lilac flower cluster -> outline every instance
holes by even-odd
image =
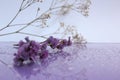
[[[47,50],[47,46],[49,46],[53,49],[58,48],[56,49],[62,50],[64,47],[69,46],[72,44],[71,39],[70,41],[70,36],[68,40],[64,39],[61,39],[53,38],[51,35],[48,39],[43,42],[39,43],[33,40],[29,40],[29,39],[27,36],[25,39],[26,41],[25,42],[21,40],[18,44],[17,47],[18,45],[18,49],[17,53],[14,54],[15,58],[14,59],[14,63],[16,66],[20,66],[24,65],[25,62],[31,62],[29,63],[34,62],[35,64],[36,58],[40,60],[43,59],[47,58],[49,54],[49,51]]]
[[[57,48],[58,49],[62,49],[66,46],[70,46],[72,43],[70,39],[70,36],[68,40],[68,41],[65,39],[61,40],[56,38],[53,38],[51,35],[46,41],[49,46],[53,49]]]

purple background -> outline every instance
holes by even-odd
[[[14,67],[13,64],[13,53],[17,51],[13,47],[13,43],[5,42],[0,42],[0,60],[5,62],[0,62],[0,79],[3,80],[120,80],[120,69],[119,65],[120,61],[120,44],[102,44],[96,43],[98,44],[92,43],[88,43],[85,48],[85,46],[78,45],[74,44],[72,46],[64,48],[64,54],[66,55],[60,55],[63,53],[61,53],[54,55],[53,55],[47,59],[39,65],[35,64],[30,66],[26,65],[22,67]]]

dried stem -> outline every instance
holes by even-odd
[[[8,28],[10,24],[14,21],[21,11],[22,7],[23,4],[25,0],[22,0],[22,2],[19,9],[17,13],[14,17],[6,26],[1,29],[0,30],[1,31],[7,28],[7,26]]]
[[[33,34],[22,32],[18,32],[18,33],[27,35],[39,37],[47,39],[46,38],[45,36],[41,36],[39,35]]]
[[[33,24],[36,22],[41,22],[39,23],[43,24],[41,29],[45,27],[43,26],[46,25],[48,20],[51,19],[51,15],[55,13],[53,12],[55,12],[59,13],[55,15],[61,15],[59,16],[63,15],[62,16],[67,14],[70,10],[77,11],[75,12],[82,13],[85,17],[88,13],[89,5],[90,4],[90,0],[84,0],[82,4],[82,1],[78,0],[74,0],[71,4],[70,1],[66,0],[61,1],[55,0],[51,0],[51,3],[47,10],[41,14],[41,15],[37,17],[38,13],[38,11],[35,18],[34,20],[33,18],[33,20],[26,23],[21,24],[17,23],[19,24],[12,24],[13,22],[23,10],[25,10],[32,5],[38,1],[26,0],[22,0],[22,2],[18,11],[11,21],[4,27],[0,29],[0,31],[2,31],[7,28],[10,27],[20,26],[23,28],[19,28],[21,29],[8,33],[10,32],[6,33],[4,33],[0,34],[0,36],[2,36],[14,34],[18,33],[21,34],[29,35],[43,38],[47,38],[45,36],[49,35],[60,34],[65,35],[67,30],[69,26],[67,27],[63,27],[62,29],[64,29],[63,32],[58,32],[60,31],[58,30],[62,28],[61,27],[59,28],[54,32],[49,34],[43,35],[41,36],[25,32],[21,32],[21,31],[30,26],[34,26]],[[73,34],[73,32],[70,33]],[[62,6],[61,4],[62,2]]]

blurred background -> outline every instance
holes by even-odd
[[[52,26],[51,28],[47,28],[47,29],[40,30],[39,27],[25,29],[27,30],[24,30],[32,33],[43,34],[49,33],[48,34],[54,31],[59,26],[58,22],[64,22],[69,25],[73,25],[77,27],[77,29],[84,37],[87,41],[87,42],[91,42],[104,43],[104,42],[109,43],[120,43],[120,7],[120,0],[91,0],[92,4],[91,4],[89,12],[89,16],[87,17],[86,17],[79,13],[76,13],[74,12],[64,16],[59,16],[52,19],[49,23],[50,26]],[[18,10],[19,7],[21,3],[21,0],[0,0],[0,28],[4,27],[5,25],[9,23],[9,22],[15,15]],[[33,5],[22,13],[17,18],[13,23],[25,23],[32,20],[34,18],[35,18],[37,8],[38,10],[38,5],[36,4],[37,5]],[[13,35],[0,36],[0,41],[18,41],[25,38],[24,37],[27,35],[19,34],[11,34]],[[13,30],[18,28],[18,26],[14,28],[15,29],[11,28],[7,29],[1,32],[0,33],[0,34],[8,32],[13,31]],[[42,7],[43,11],[45,10],[48,5],[49,7],[49,0],[46,0],[46,5],[39,5]],[[31,39],[38,40],[38,41],[42,40],[42,39],[38,37],[30,36]]]

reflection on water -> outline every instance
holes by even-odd
[[[14,68],[21,77],[22,79],[24,78],[30,80],[32,75],[33,76],[35,77],[38,76],[38,78],[42,78],[42,79],[46,78],[48,80],[52,80],[56,77],[54,76],[57,76],[55,80],[57,79],[58,80],[58,77],[61,80],[69,80],[69,77],[74,78],[74,80],[77,80],[78,77],[78,80],[84,76],[84,77],[86,80],[85,75],[86,70],[85,68],[78,72],[79,71],[75,71],[74,66],[68,64],[68,62],[70,63],[73,59],[71,54],[68,53],[63,51],[59,51],[59,52],[52,54],[50,54],[48,58],[41,61],[41,64],[37,64],[25,65],[21,67],[14,67]],[[80,76],[81,74],[82,76],[82,77]],[[82,78],[81,80],[83,80]]]
[[[54,53],[52,53],[47,57],[49,58],[40,61],[40,64],[33,64],[25,65],[20,67],[16,67],[14,66],[8,69],[11,69],[11,73],[12,71],[15,75],[14,76],[20,77],[16,79],[21,80],[41,80],[39,79],[46,80],[87,80],[87,76],[86,73],[87,71],[85,67],[84,60],[81,60],[79,53],[79,52],[81,49],[80,47],[76,47],[76,45],[73,45],[70,47],[65,48],[63,51],[58,51]],[[10,59],[9,58],[7,62],[9,62]],[[81,61],[83,64],[81,65],[80,66]],[[10,52],[13,53],[15,52]],[[9,46],[10,48],[10,45]],[[12,58],[11,59],[12,61]]]

